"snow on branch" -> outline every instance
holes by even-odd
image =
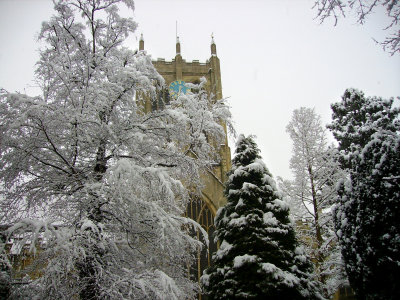
[[[340,17],[346,17],[347,12],[352,12],[356,15],[357,21],[361,25],[365,23],[368,16],[381,7],[385,10],[387,18],[389,19],[389,23],[383,30],[393,29],[393,32],[388,34],[384,41],[379,42],[375,40],[375,42],[381,45],[385,51],[387,51],[392,55],[400,52],[400,2],[396,0],[374,0],[370,1],[350,0],[315,0],[313,7],[317,12],[316,18],[318,18],[322,24],[326,19],[333,18],[334,20],[334,25],[336,26]]]

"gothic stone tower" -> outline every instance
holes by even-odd
[[[214,100],[222,99],[222,92],[220,62],[216,50],[216,46],[213,37],[211,43],[211,58],[204,63],[194,60],[191,62],[186,62],[182,57],[179,39],[177,36],[176,45],[176,57],[170,61],[163,59],[158,59],[152,63],[159,73],[164,78],[166,85],[172,93],[176,90],[184,89],[184,83],[200,83],[200,78],[205,77],[207,81],[205,88],[209,94],[214,94]],[[187,215],[201,224],[211,237],[214,231],[214,218],[217,210],[227,202],[223,194],[223,184],[226,179],[226,173],[231,167],[231,155],[227,137],[225,137],[225,143],[221,144],[219,152],[220,162],[215,166],[213,171],[203,175],[204,188],[201,199],[192,199],[187,209]],[[190,272],[194,276],[198,278],[201,276],[203,270],[210,264],[211,254],[217,249],[212,237],[210,239],[210,246],[208,250],[204,248],[203,253],[199,253],[197,266],[194,266]],[[142,35],[139,42],[139,50],[144,50],[144,41]],[[223,123],[226,134],[226,125]]]

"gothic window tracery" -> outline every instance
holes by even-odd
[[[186,216],[194,220],[199,223],[208,234],[209,243],[209,247],[203,247],[197,254],[197,258],[195,263],[189,267],[189,273],[192,278],[199,280],[204,270],[211,265],[211,260],[212,254],[216,252],[217,248],[217,245],[214,241],[214,234],[215,230],[214,219],[214,215],[205,201],[204,201],[198,197],[195,197],[190,200],[187,207]],[[204,240],[200,232],[199,231],[191,233],[194,235],[196,235],[198,239],[204,242]]]

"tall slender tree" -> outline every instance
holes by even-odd
[[[336,199],[336,183],[345,175],[341,169],[337,157],[338,151],[333,147],[328,147],[325,129],[322,125],[320,116],[316,114],[315,109],[302,107],[294,110],[292,118],[287,128],[293,143],[293,155],[290,161],[290,167],[294,176],[293,180],[280,180],[280,186],[291,206],[291,211],[297,223],[297,229],[304,244],[314,263],[317,278],[322,283],[324,291],[326,297],[330,297],[337,289],[341,285],[346,281],[342,262],[340,258],[340,251],[334,231],[333,219],[331,213],[331,209]]]
[[[245,137],[241,134],[237,143],[236,153],[226,186],[225,193],[228,201],[226,205],[219,210],[216,216],[216,238],[220,243],[220,248],[213,257],[213,266],[204,273],[202,280],[206,293],[210,299],[323,299],[318,292],[316,284],[311,280],[312,265],[298,246],[293,226],[289,219],[289,206],[282,200],[270,173],[261,159],[258,149],[252,137]]]
[[[121,17],[117,11],[124,3],[132,12],[134,5],[132,0],[54,0],[56,13],[49,22],[44,22],[39,37],[45,45],[41,52],[35,75],[44,95],[36,97],[2,91],[0,99],[0,179],[5,188],[0,191],[0,222],[12,225],[8,230],[9,236],[17,234],[31,240],[31,250],[35,251],[40,240],[46,241],[45,248],[37,254],[35,261],[43,273],[26,287],[27,298],[55,299],[180,299],[193,296],[199,287],[186,277],[186,263],[195,257],[191,254],[201,245],[184,230],[189,226],[201,227],[183,216],[188,195],[187,187],[201,186],[200,173],[211,167],[216,158],[213,145],[219,145],[224,136],[224,130],[221,124],[229,118],[229,112],[222,101],[210,101],[200,82],[197,94],[181,95],[162,110],[145,112],[141,103],[146,99],[155,99],[157,91],[164,83],[144,51],[134,52],[122,46],[126,37],[136,29],[137,24],[130,18]]]
[[[400,225],[399,221],[400,203],[400,124],[399,120],[400,109],[393,106],[394,99],[385,100],[377,97],[366,97],[363,92],[353,89],[347,89],[344,94],[341,102],[335,103],[331,106],[333,111],[333,121],[329,126],[338,141],[341,150],[343,166],[349,170],[350,176],[338,186],[338,205],[335,212],[335,225],[341,246],[346,268],[350,283],[357,295],[358,299],[400,299],[400,289],[398,283],[400,276]]]

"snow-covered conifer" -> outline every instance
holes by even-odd
[[[154,99],[164,83],[144,51],[132,51],[124,47],[124,39],[138,27],[134,20],[119,15],[118,8],[125,5],[131,13],[134,7],[133,0],[56,0],[55,5],[56,14],[47,22],[43,22],[39,37],[43,43],[36,71],[38,85],[42,88],[43,95],[34,97],[2,90],[0,100],[0,180],[3,185],[0,197],[0,223],[12,225],[8,230],[9,236],[18,235],[31,242],[31,251],[41,248],[36,254],[34,263],[41,276],[35,278],[23,293],[31,293],[30,299],[123,299],[182,299],[195,297],[199,284],[190,281],[187,275],[187,268],[201,244],[188,234],[192,228],[202,229],[194,221],[183,217],[188,198],[188,186],[193,193],[201,189],[201,172],[211,169],[216,160],[214,145],[220,145],[225,137],[223,125],[229,118],[229,111],[222,101],[210,101],[203,88],[204,80],[197,87],[198,93],[188,93],[171,102],[162,110],[146,112],[141,101]],[[14,289],[14,298],[24,298]]]
[[[393,99],[387,100],[376,97],[365,97],[363,93],[354,89],[347,89],[341,101],[332,105],[333,113],[333,121],[330,127],[338,142],[341,150],[344,166],[348,168],[350,174],[348,178],[340,183],[338,187],[338,203],[335,213],[335,223],[349,280],[359,299],[400,299],[400,291],[398,280],[400,276],[400,206],[400,137],[399,108],[392,107]]]
[[[220,248],[213,257],[213,266],[205,271],[201,279],[209,299],[323,299],[318,292],[317,286],[311,279],[312,265],[298,245],[293,226],[289,219],[289,206],[281,199],[272,176],[261,159],[258,149],[252,137],[245,137],[241,134],[237,143],[236,153],[226,186],[227,204],[218,211],[216,217],[216,238],[220,243]]]
[[[332,117],[332,123],[327,126],[331,131],[339,144],[339,150],[343,152],[345,158],[350,158],[349,154],[353,153],[360,152],[363,148],[371,139],[371,137],[374,133],[383,129],[395,132],[399,130],[400,124],[398,117],[400,110],[398,107],[393,107],[394,99],[383,99],[379,97],[366,97],[362,91],[350,88],[345,91],[341,101],[333,104],[331,106],[333,112]]]

